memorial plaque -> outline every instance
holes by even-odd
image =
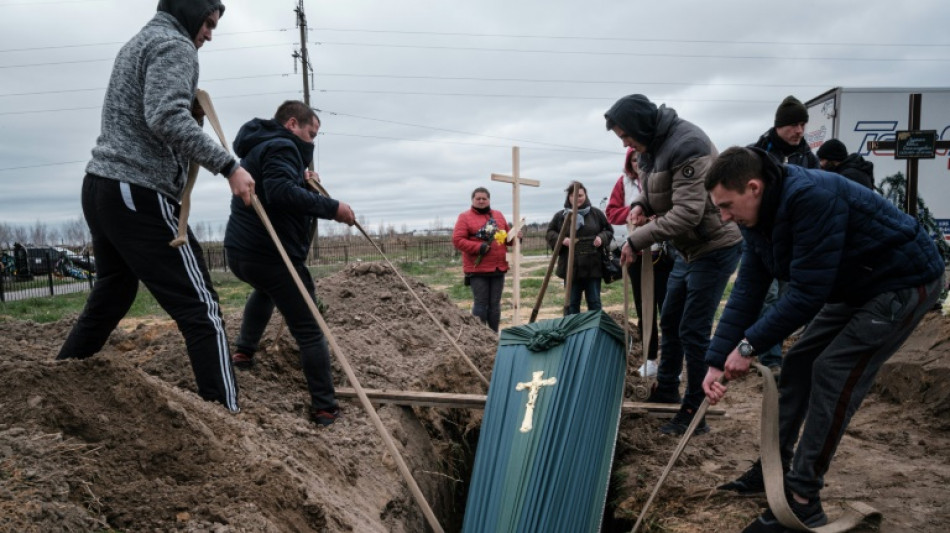
[[[936,130],[917,130],[915,131],[896,131],[896,140],[895,159],[935,159],[937,137]]]

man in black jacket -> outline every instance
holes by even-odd
[[[817,154],[821,168],[824,170],[837,173],[870,189],[874,189],[873,163],[865,160],[862,156],[856,153],[849,154],[843,142],[835,138],[825,141],[818,149]]]
[[[819,168],[818,159],[812,151],[804,137],[805,126],[809,119],[807,108],[795,96],[787,96],[775,111],[774,126],[761,136],[754,146],[764,150],[783,164],[792,164],[807,168]]]
[[[254,211],[239,201],[232,201],[224,242],[230,267],[237,277],[254,288],[247,301],[233,361],[240,368],[253,367],[253,356],[275,305],[283,316],[300,349],[301,363],[311,397],[310,416],[314,422],[325,426],[333,423],[340,413],[335,399],[330,370],[329,350],[324,336],[265,227]],[[260,178],[257,183],[259,199],[296,270],[313,299],[315,290],[313,280],[304,263],[309,246],[308,229],[313,216],[354,225],[355,215],[347,204],[323,196],[307,188],[306,179],[316,175],[307,169],[313,155],[313,143],[320,126],[319,118],[309,106],[300,101],[286,101],[278,109],[273,120],[254,119],[243,125],[234,142],[235,153],[241,158],[241,165]]]

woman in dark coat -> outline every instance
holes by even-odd
[[[576,240],[574,248],[573,276],[569,301],[565,308],[565,315],[580,313],[581,294],[585,296],[588,311],[600,310],[602,306],[600,296],[602,282],[601,259],[604,247],[609,245],[613,237],[613,230],[604,213],[591,205],[584,185],[575,181],[570,184],[566,190],[565,209],[557,211],[548,227],[547,240],[549,246],[554,247],[564,221],[572,213],[573,187],[577,186],[578,215],[576,225]],[[571,245],[569,227],[559,253],[556,275],[566,280],[568,253]]]

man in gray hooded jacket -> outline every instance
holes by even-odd
[[[99,351],[134,301],[140,280],[175,321],[183,335],[201,398],[221,403],[232,412],[238,412],[237,393],[222,316],[201,249],[190,230],[188,243],[176,249],[168,245],[178,234],[180,205],[191,161],[227,178],[233,194],[249,204],[255,181],[222,146],[205,134],[193,116],[192,108],[199,75],[197,51],[210,37],[225,9],[218,0],[161,0],[156,14],[118,53],[104,100],[100,134],[86,170],[82,191],[83,213],[92,235],[98,278],[85,306],[56,359],[87,358]]]
[[[679,382],[685,356],[687,375],[687,385],[680,410],[660,431],[667,434],[684,434],[704,397],[702,383],[707,367],[704,361],[715,313],[729,278],[735,270],[740,252],[741,235],[736,224],[722,222],[703,185],[704,176],[718,153],[708,136],[697,126],[680,118],[674,110],[663,105],[658,107],[645,96],[637,94],[621,98],[605,114],[607,129],[613,131],[622,141],[625,147],[633,147],[639,154],[639,165],[644,185],[640,195],[632,201],[628,222],[636,226],[622,250],[622,261],[627,264],[636,259],[635,251],[648,250],[653,243],[671,241],[678,253],[668,281],[661,317],[661,353],[656,386],[647,401],[679,404]],[[708,433],[709,427],[704,420],[697,425],[696,434]]]

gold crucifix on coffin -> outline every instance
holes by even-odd
[[[556,384],[557,380],[554,376],[546,379],[542,379],[543,371],[535,371],[531,382],[521,382],[516,384],[516,391],[530,390],[526,406],[525,417],[520,428],[520,432],[525,433],[532,431],[533,412],[540,388],[543,386],[552,386]]]

